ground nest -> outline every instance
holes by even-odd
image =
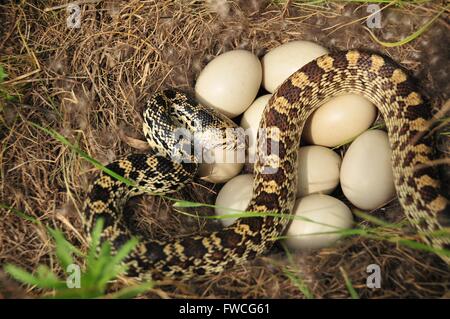
[[[82,11],[80,28],[67,28],[67,1],[25,1],[0,5],[0,64],[8,75],[1,85],[0,124],[1,151],[0,156],[0,264],[13,263],[31,271],[42,263],[56,269],[53,254],[53,243],[43,227],[17,216],[10,207],[39,219],[43,224],[62,229],[70,241],[81,248],[86,247],[81,225],[81,205],[87,189],[97,170],[60,142],[33,126],[32,122],[57,131],[101,163],[106,164],[126,154],[147,150],[141,130],[143,103],[154,91],[169,87],[191,92],[200,70],[215,56],[233,49],[246,49],[260,56],[272,48],[291,40],[311,40],[333,50],[356,48],[369,49],[390,56],[410,70],[419,79],[436,112],[443,109],[450,94],[448,9],[418,38],[401,46],[388,48],[377,43],[366,30],[367,2],[346,4],[342,1],[298,1],[136,1],[79,1]],[[185,282],[166,282],[143,296],[150,298],[190,297],[195,298],[305,298],[295,278],[301,279],[313,298],[346,298],[350,296],[349,281],[359,296],[369,298],[422,297],[449,297],[449,268],[433,253],[407,247],[399,243],[356,236],[344,239],[335,247],[309,253],[292,252],[291,261],[280,245],[253,261],[213,277]],[[177,214],[168,200],[144,195],[128,204],[136,213],[133,221],[147,237],[160,238],[190,234],[221,227],[217,223]],[[373,31],[383,41],[398,41],[413,33],[442,11],[445,1],[409,1],[397,6],[394,2],[381,5],[381,27]],[[212,204],[221,186],[198,181],[178,194],[179,198]],[[37,296],[40,292],[18,284],[0,271],[0,297]],[[375,216],[390,222],[404,220],[399,204],[395,201],[374,212]],[[379,264],[383,283],[380,289],[371,289],[366,286],[368,264]],[[449,141],[448,131],[442,124],[436,132],[438,150],[446,163]],[[418,238],[412,229],[405,227],[400,231],[385,228],[384,232],[414,240]],[[195,209],[199,215],[212,214],[211,208]],[[443,180],[448,181],[447,165],[441,165]],[[374,225],[357,218],[360,227]],[[126,286],[125,278],[118,281],[115,286]],[[449,118],[442,114],[438,121],[446,122]]]

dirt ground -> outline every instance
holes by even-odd
[[[0,87],[14,99],[1,94],[0,111],[0,205],[0,264],[13,263],[32,271],[40,263],[55,268],[52,242],[43,228],[15,215],[7,206],[38,218],[42,223],[62,229],[71,242],[82,248],[85,238],[81,226],[81,207],[88,186],[97,172],[95,168],[58,141],[32,126],[30,121],[54,129],[104,165],[124,155],[146,149],[137,140],[145,140],[141,131],[143,103],[154,91],[170,87],[192,92],[196,78],[204,66],[217,55],[233,49],[246,49],[261,57],[269,50],[291,40],[311,40],[333,50],[354,48],[369,49],[390,56],[407,68],[418,78],[437,112],[450,97],[450,47],[448,7],[430,27],[416,39],[401,46],[389,48],[376,43],[366,29],[367,3],[346,4],[341,1],[321,1],[316,4],[290,1],[168,1],[81,1],[81,28],[67,28],[67,1],[23,1],[6,2],[0,6],[0,64],[8,75]],[[350,294],[344,279],[346,274],[359,296],[366,298],[449,297],[450,269],[436,255],[396,243],[355,236],[341,241],[338,246],[311,253],[293,252],[293,263],[289,262],[284,251],[278,246],[250,263],[236,267],[217,276],[180,283],[170,281],[145,294],[145,298],[189,297],[194,298],[304,298],[296,283],[286,275],[286,268],[302,279],[315,298],[349,298]],[[128,203],[136,212],[135,222],[147,237],[159,238],[196,233],[220,227],[218,223],[184,216],[173,211],[172,203],[160,198],[145,196]],[[417,1],[403,1],[403,6],[390,3],[381,5],[381,28],[373,30],[379,39],[390,42],[401,40],[413,33],[439,13],[446,1],[430,1],[416,5]],[[178,194],[179,198],[212,203],[221,186],[198,181]],[[0,297],[38,296],[39,291],[19,285],[0,271]],[[395,200],[372,214],[387,221],[401,221],[403,217],[399,203]],[[382,286],[379,290],[366,288],[367,265],[379,264],[382,271]],[[436,147],[445,159],[449,153],[448,127],[442,126],[436,132]],[[417,240],[413,229],[407,228],[397,235]],[[441,165],[443,180],[448,184],[448,165]],[[200,214],[213,214],[211,209],[196,209]],[[360,227],[370,226],[369,222],[357,218]],[[444,125],[449,117],[441,117]],[[125,285],[121,280],[115,286]]]

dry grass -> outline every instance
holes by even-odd
[[[38,218],[46,224],[63,229],[72,242],[82,246],[84,238],[81,232],[81,205],[89,182],[96,173],[92,166],[78,157],[65,146],[31,126],[28,121],[55,129],[104,164],[125,154],[144,150],[141,129],[142,101],[155,91],[169,86],[191,92],[198,73],[216,55],[232,49],[243,48],[262,56],[267,50],[294,39],[312,40],[331,49],[367,48],[389,55],[410,69],[420,80],[437,110],[450,96],[448,12],[417,40],[400,47],[386,49],[377,45],[363,28],[361,21],[367,14],[365,4],[346,5],[341,2],[325,2],[319,5],[295,4],[277,4],[267,1],[100,1],[82,5],[82,24],[80,29],[67,29],[65,8],[58,8],[60,1],[24,1],[0,5],[0,63],[6,70],[9,76],[3,87],[20,98],[15,102],[7,102],[2,98],[0,133],[2,141],[0,155],[0,203],[9,205]],[[340,268],[347,273],[360,297],[383,298],[408,297],[448,297],[450,274],[447,267],[436,256],[384,242],[357,237],[343,240],[340,245],[312,254],[294,254],[295,271],[299,272],[314,297],[349,297]],[[268,255],[212,278],[184,283],[169,283],[149,293],[148,297],[172,297],[303,298],[302,294],[283,271],[289,263],[280,247],[275,247]],[[31,270],[39,263],[53,264],[51,242],[43,229],[15,216],[5,209],[0,209],[0,263],[14,263]],[[149,236],[172,236],[176,234],[186,234],[220,226],[173,213],[171,203],[158,198],[144,197],[129,204],[137,210],[135,222]],[[376,31],[378,37],[386,41],[398,40],[412,33],[439,11],[445,1],[436,1],[423,5],[385,5],[382,22],[384,27]],[[180,198],[212,203],[220,186],[198,182],[180,194]],[[378,263],[383,271],[382,289],[372,290],[366,288],[366,265]],[[36,291],[25,291],[0,274],[0,297],[22,296],[26,293],[33,295]],[[398,204],[394,202],[375,214],[389,220],[399,220],[401,216]],[[439,150],[448,155],[449,136],[440,134]],[[199,213],[212,213],[207,208]]]

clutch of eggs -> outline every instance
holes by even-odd
[[[316,110],[306,121],[302,139],[308,146],[299,147],[298,156],[298,180],[296,193],[297,199],[294,208],[295,217],[287,231],[288,238],[286,242],[291,248],[306,249],[314,249],[330,246],[340,238],[339,234],[330,232],[351,227],[353,219],[350,209],[341,201],[325,194],[331,194],[340,184],[345,197],[355,206],[361,209],[370,210],[383,205],[395,195],[390,158],[391,153],[386,132],[376,130],[368,130],[373,123],[377,115],[376,107],[368,100],[355,94],[348,94],[333,98]],[[195,88],[196,98],[202,103],[214,108],[231,118],[241,115],[240,126],[245,129],[249,140],[247,159],[254,163],[258,128],[264,110],[276,88],[294,72],[312,60],[328,52],[328,50],[314,43],[306,41],[293,41],[282,45],[269,51],[261,60],[250,52],[243,50],[230,51],[220,55],[211,61],[199,75]],[[219,192],[216,201],[216,214],[220,216],[238,213],[246,209],[253,193],[253,174],[238,175],[242,169],[243,163],[221,163],[200,164],[199,176],[212,183],[226,183]],[[331,149],[352,142],[343,158]],[[220,218],[226,227],[234,222],[236,218]],[[261,86],[269,93],[256,97]]]

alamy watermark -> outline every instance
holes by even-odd
[[[71,264],[67,266],[66,273],[69,274],[66,279],[66,284],[68,288],[72,289],[77,288],[81,288],[81,269],[79,265],[75,264]]]
[[[381,270],[379,265],[375,264],[371,264],[366,267],[366,272],[370,274],[367,278],[366,281],[366,286],[369,288],[373,289],[377,289],[381,288]]]
[[[68,3],[66,10],[68,15],[66,21],[67,27],[71,29],[78,28],[82,27],[81,26],[81,10],[80,6],[76,3],[70,3],[69,5]]]
[[[371,14],[367,17],[366,22],[367,27],[372,29],[375,28],[381,28],[381,17],[382,17],[381,13],[381,9],[379,5],[377,4],[369,4],[367,7],[366,11]]]

